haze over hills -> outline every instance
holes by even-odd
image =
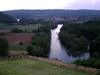
[[[100,10],[12,10],[8,11],[3,11],[4,13],[12,16],[16,18],[21,18],[32,19],[34,17],[73,17],[78,16],[76,17],[87,16],[92,16],[93,17],[100,16]]]
[[[83,21],[96,20],[100,20],[100,10],[84,10],[86,9],[82,10],[67,10],[57,9],[53,10],[55,9],[51,10],[50,9],[48,10],[16,10],[2,11],[4,13],[16,19],[16,20],[19,19],[22,21],[26,22],[27,20],[28,22],[31,21],[31,22],[35,19],[42,19],[56,21]]]
[[[14,18],[9,15],[5,14],[1,12],[0,13],[0,22],[3,23],[11,23],[16,21],[15,18]]]

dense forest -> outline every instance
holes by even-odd
[[[100,68],[99,63],[100,65],[100,59],[99,61],[100,57],[100,21],[88,21],[90,22],[81,23],[83,24],[64,23],[64,25],[62,29],[61,30],[60,35],[59,33],[60,38],[58,39],[60,39],[62,44],[67,48],[68,48],[68,51],[67,51],[70,55],[77,56],[83,54],[81,53],[89,52],[90,54],[90,56],[89,60],[79,60],[74,63],[86,66],[90,66],[93,67]],[[95,64],[95,66],[93,65],[91,64]]]
[[[99,26],[100,22],[98,21],[89,21],[91,22],[87,22],[80,24],[66,23],[65,22],[63,28],[61,30],[60,35],[60,39],[63,44],[69,49],[73,52],[74,49],[76,53],[81,53],[81,51],[88,51],[89,50],[92,58],[93,57],[100,57],[99,55],[100,51],[99,48],[100,50],[99,44],[100,38],[99,40],[100,36],[100,24]]]

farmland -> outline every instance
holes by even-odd
[[[32,38],[33,37],[35,36],[35,33],[32,33],[32,31],[36,30],[43,25],[39,24],[35,24],[23,25],[18,25],[12,24],[14,25],[4,24],[0,23],[0,37],[6,38],[10,46],[9,49],[11,51],[21,51],[26,50],[27,46],[31,44]],[[14,28],[20,29],[27,32],[26,34],[25,32],[19,33],[12,33],[11,30],[14,29],[16,29]],[[20,43],[21,41],[23,45],[19,45]]]
[[[72,70],[73,69],[68,69],[61,66],[53,65],[55,64],[48,63],[44,61],[37,60],[23,59],[16,59],[14,60],[4,60],[0,61],[0,75],[90,75],[90,74],[85,72]]]
[[[0,29],[0,34],[3,33],[8,33],[12,31],[9,29]]]
[[[28,45],[10,45],[9,50],[12,51],[26,51],[26,49]]]
[[[1,37],[3,37],[7,39],[9,43],[10,44],[20,44],[18,43],[23,42],[23,44],[30,44],[31,40],[31,38],[36,34],[32,33],[9,33]]]
[[[23,25],[11,25],[7,24],[3,25],[5,24],[0,24],[0,31],[2,29],[6,30],[5,29],[9,30],[7,29],[12,29],[17,28],[22,30],[26,30],[30,32],[34,30],[37,30],[40,26],[41,28],[41,24],[35,24]]]
[[[24,52],[29,44],[30,46],[32,39],[32,37],[35,36],[35,33],[8,33],[8,34],[1,36],[4,38],[6,38],[10,46],[9,49],[11,51],[23,51],[24,49]],[[22,45],[19,44],[22,43]]]

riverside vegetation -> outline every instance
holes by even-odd
[[[62,27],[59,37],[60,36],[61,43],[66,47],[69,49],[68,52],[70,55],[77,56],[82,54],[80,53],[89,52],[90,54],[90,58],[87,60],[79,60],[74,63],[77,64],[87,66],[98,68],[100,68],[100,46],[99,47],[100,43],[100,21],[88,21],[90,22],[80,23],[82,24],[72,23],[64,23],[63,29]]]

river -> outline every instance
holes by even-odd
[[[85,53],[80,56],[74,57],[70,55],[68,55],[67,51],[64,50],[67,49],[67,47],[66,49],[63,45],[62,47],[60,40],[59,39],[58,33],[59,35],[60,30],[63,26],[63,24],[58,24],[57,28],[51,30],[51,43],[50,50],[49,59],[52,60],[57,60],[61,61],[65,63],[71,63],[78,59],[88,59],[89,57],[89,53]]]

